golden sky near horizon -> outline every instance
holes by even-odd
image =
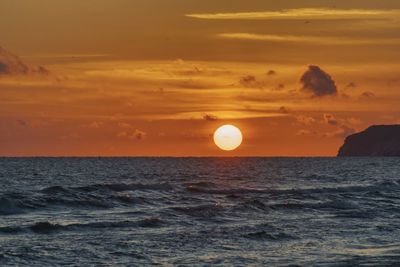
[[[0,156],[44,155],[125,156],[334,156],[346,136],[374,124],[393,124],[399,122],[400,108],[400,2],[392,0],[305,1],[223,0],[89,0],[85,1],[19,0],[1,0],[0,7],[0,63]],[[220,125],[232,123],[242,129],[244,140],[240,148],[232,152],[221,152],[213,143],[212,134]],[[19,64],[28,64],[29,70],[23,73]],[[36,71],[39,64],[49,71]],[[13,54],[18,56],[22,62],[15,62]]]

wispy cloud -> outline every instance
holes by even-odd
[[[305,36],[283,35],[256,34],[249,33],[224,33],[216,35],[218,36],[216,37],[229,39],[248,40],[258,41],[279,42],[285,42],[306,43],[328,45],[360,45],[383,44],[400,44],[400,38],[375,39],[343,37],[317,36]]]
[[[73,58],[95,58],[108,57],[112,57],[112,54],[37,54],[39,55],[34,55],[22,56],[25,58],[50,58],[54,59]]]
[[[339,9],[317,8],[303,8],[299,9],[286,9],[278,11],[252,12],[222,13],[213,13],[191,14],[185,15],[188,17],[202,19],[234,20],[262,20],[285,19],[363,19],[361,18],[370,19],[383,19],[394,18],[400,14],[400,10],[396,9],[390,9],[386,10],[382,9]]]

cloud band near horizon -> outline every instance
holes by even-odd
[[[399,17],[400,9],[339,9],[317,8],[301,8],[299,9],[285,9],[277,11],[249,12],[223,13],[207,13],[187,14],[186,17],[200,19],[223,20],[268,20],[291,19],[295,20],[298,19],[325,19],[323,20],[332,19],[386,19]]]

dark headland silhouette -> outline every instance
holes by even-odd
[[[346,138],[343,146],[339,149],[338,156],[340,157],[363,156],[400,156],[400,125],[375,125],[370,127],[364,131],[351,135]]]

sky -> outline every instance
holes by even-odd
[[[400,2],[396,0],[349,0],[345,1],[301,0],[293,1],[235,0],[0,0],[0,122],[0,156],[335,156],[345,137],[375,124],[399,124],[400,106]],[[236,151],[224,152],[214,145],[212,137],[214,131],[223,124],[234,124],[243,131],[243,143]]]

